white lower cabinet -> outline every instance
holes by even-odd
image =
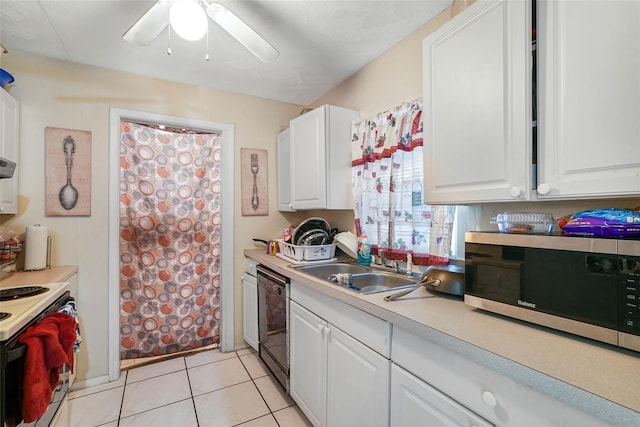
[[[493,425],[426,383],[397,365],[393,364],[391,370],[391,426],[404,426],[408,427],[415,426],[489,426]]]
[[[292,397],[314,426],[367,426],[388,426],[389,419],[390,360],[296,302],[292,300],[290,306],[290,392]],[[380,320],[367,314],[375,322]],[[313,304],[323,304],[316,299]],[[352,310],[363,313],[351,306]],[[335,309],[335,305],[328,309]]]
[[[387,426],[389,413],[388,409],[390,368],[390,361],[343,332],[339,329],[329,325],[328,333],[327,388],[327,426]]]
[[[258,351],[259,334],[258,329],[258,309],[257,304],[258,299],[257,292],[257,278],[248,274],[244,274],[240,277],[242,278],[243,300],[243,340],[255,350]]]
[[[326,323],[312,313],[291,301],[290,308],[290,394],[314,426],[326,426],[327,374],[327,344],[325,338]]]

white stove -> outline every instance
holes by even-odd
[[[8,339],[41,313],[69,288],[69,282],[58,282],[42,284],[33,284],[17,286],[3,286],[0,281],[0,290],[31,287],[42,287],[47,289],[47,291],[39,294],[4,301],[0,301],[0,312],[11,314],[0,321],[0,341],[4,341]]]

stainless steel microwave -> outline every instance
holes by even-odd
[[[623,240],[553,235],[536,235],[483,232],[466,232],[465,237],[465,304],[470,306],[633,350],[640,351],[640,240]]]

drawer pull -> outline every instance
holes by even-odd
[[[482,394],[482,399],[487,406],[494,408],[497,404],[497,400],[495,395],[489,391],[484,391]]]

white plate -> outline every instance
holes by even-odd
[[[339,248],[346,254],[352,258],[357,260],[357,239],[353,233],[349,232],[338,233],[334,238],[334,242],[338,248]]]

